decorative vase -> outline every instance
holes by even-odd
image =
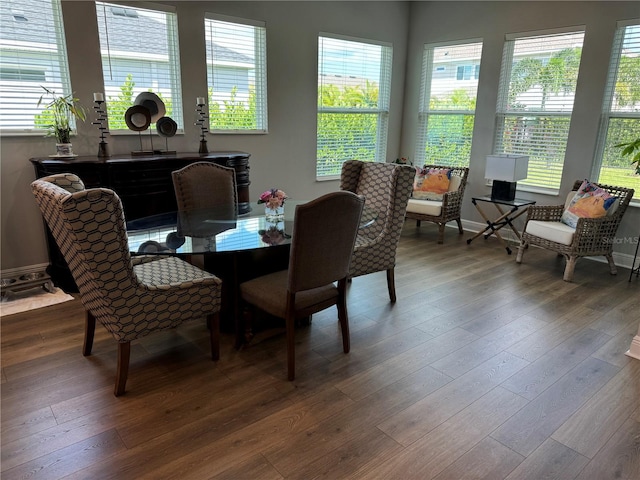
[[[265,206],[265,217],[268,222],[278,222],[284,220],[284,205],[273,208],[269,207],[267,203]]]
[[[74,156],[71,143],[57,143],[56,146],[56,152],[57,156]]]

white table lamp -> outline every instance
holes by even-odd
[[[516,191],[517,181],[526,179],[528,175],[528,156],[509,154],[497,154],[487,156],[486,161],[485,178],[493,180],[492,192],[491,195],[492,199],[508,201],[514,200]]]

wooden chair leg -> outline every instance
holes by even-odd
[[[210,338],[211,354],[212,360],[215,361],[219,360],[220,344],[220,315],[218,311],[217,313],[213,314],[207,316],[207,323],[209,327]]]
[[[114,394],[117,397],[125,393],[125,387],[128,375],[128,371],[130,358],[130,342],[126,342],[124,343],[118,343],[118,354],[117,365],[116,380]]]
[[[341,327],[343,350],[344,353],[349,353],[350,349],[350,338],[349,325],[346,301],[346,280],[340,280],[338,284],[338,289],[340,293],[337,305],[339,322]]]
[[[439,223],[438,226],[439,229],[438,234],[438,238],[437,243],[439,244],[443,244],[444,242],[444,236],[445,224],[443,223]]]
[[[458,226],[459,232],[459,234],[464,234],[464,231],[462,225],[461,220],[462,219],[458,218],[456,220]]]
[[[563,280],[569,282],[571,282],[573,278],[575,266],[577,258],[574,256],[569,256],[568,258],[567,256],[566,264],[564,272]]]
[[[88,311],[86,311],[85,326],[85,332],[83,348],[83,356],[88,356],[91,354],[93,343],[95,331],[96,321],[95,317]]]
[[[421,222],[420,220],[416,220],[416,227],[420,227],[421,226]]]
[[[613,258],[611,254],[606,255],[610,269],[611,276],[612,275],[617,275],[617,268],[614,262]]]
[[[387,281],[390,300],[391,303],[395,303],[396,301],[395,283],[394,276],[394,269],[392,268],[387,270]]]

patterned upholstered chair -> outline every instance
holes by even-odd
[[[362,198],[349,192],[333,192],[296,208],[288,269],[250,280],[240,285],[241,297],[243,301],[277,317],[286,319],[288,379],[293,380],[295,376],[295,320],[306,317],[337,304],[339,322],[341,327],[344,353],[348,353],[350,349],[349,331],[346,298],[346,284],[357,231],[364,203]]]
[[[599,218],[579,218],[575,229],[561,222],[562,215],[565,209],[582,183],[582,180],[577,180],[567,198],[565,204],[550,206],[530,206],[527,211],[527,217],[516,259],[516,263],[521,263],[525,252],[530,244],[551,250],[565,257],[566,261],[563,280],[568,282],[572,281],[576,262],[578,258],[592,256],[605,256],[609,264],[611,275],[618,274],[612,255],[614,239],[621,220],[635,191],[628,188],[597,184],[598,187],[619,198],[619,202],[612,214]]]
[[[179,170],[172,172],[172,176],[178,209],[180,213],[178,220],[178,234],[184,234],[197,237],[209,237],[227,229],[229,225],[215,225],[199,221],[198,210],[207,209],[211,215],[211,209],[215,209],[217,218],[236,219],[238,211],[238,202],[235,172],[233,169],[208,162],[196,162],[186,166]]]
[[[420,227],[421,221],[433,222],[438,224],[439,230],[437,243],[441,245],[444,241],[444,234],[446,223],[456,220],[460,234],[464,233],[461,222],[461,208],[469,170],[467,167],[454,167],[435,165],[425,165],[424,169],[451,169],[451,178],[449,186],[449,191],[442,195],[442,200],[429,200],[413,198],[409,199],[407,209],[406,218],[411,219],[415,219],[417,227]]]
[[[351,262],[349,274],[350,278],[380,271],[386,271],[389,295],[391,302],[395,302],[396,298],[394,274],[396,251],[403,225],[408,200],[411,194],[415,170],[411,166],[388,163],[368,162],[350,160],[343,163],[340,188],[364,196],[367,208],[379,212],[374,225],[359,230]]]
[[[59,174],[37,180],[32,183],[32,189],[45,220],[68,264],[79,290],[82,302],[86,310],[85,336],[83,350],[85,357],[91,353],[96,319],[107,329],[118,343],[118,360],[114,394],[118,396],[124,393],[130,357],[130,342],[157,331],[175,327],[186,321],[207,318],[210,330],[211,355],[213,360],[219,359],[219,320],[221,280],[175,257],[137,257],[133,260],[129,253],[124,214],[119,197],[111,190],[100,188],[85,190],[82,181],[74,174]]]

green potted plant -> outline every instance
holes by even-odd
[[[46,124],[47,136],[55,136],[57,143],[57,156],[73,156],[71,141],[70,137],[72,132],[72,122],[74,118],[84,121],[86,118],[86,112],[84,108],[72,94],[64,95],[60,95],[46,87],[42,86],[45,91],[38,101],[38,107],[42,104],[46,97],[50,97],[51,101],[47,104],[45,109],[41,114],[46,121],[51,123]]]
[[[635,173],[640,175],[640,138],[638,138],[629,142],[628,142],[615,145],[615,147],[623,149],[621,153],[622,156],[631,156],[631,164],[634,165],[635,163]]]

